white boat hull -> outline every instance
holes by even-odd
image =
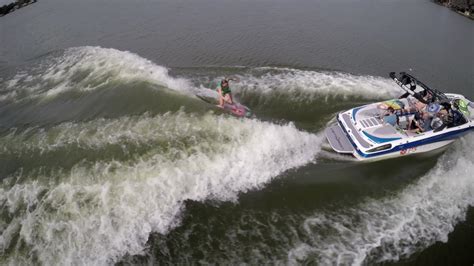
[[[352,153],[354,157],[361,161],[376,161],[380,160],[397,158],[412,155],[418,155],[432,153],[440,152],[446,149],[451,143],[455,141],[454,138],[453,140],[449,140],[437,142],[410,148],[400,150],[378,156],[372,157],[366,158],[368,157],[363,157],[356,152]]]

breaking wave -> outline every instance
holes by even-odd
[[[189,83],[185,80],[169,76],[168,69],[130,52],[108,48],[94,47],[88,47],[67,48],[61,56],[44,59],[40,64],[27,71],[21,71],[9,80],[5,81],[0,100],[4,100],[50,98],[69,91],[84,92],[119,86],[123,83],[132,83],[137,81],[146,82],[177,91],[185,91],[191,89]]]
[[[327,101],[332,98],[347,99],[351,98],[372,99],[384,99],[391,96],[397,96],[400,91],[391,80],[384,78],[369,76],[359,76],[338,72],[325,72],[305,70],[289,69],[281,69],[263,68],[262,70],[268,69],[272,71],[256,77],[246,76],[241,76],[241,84],[236,85],[246,92],[259,91],[264,95],[268,95],[273,93],[287,95],[298,101],[321,99]]]
[[[243,98],[258,95],[265,98],[280,97],[286,96],[295,102],[305,102],[318,100],[327,101],[334,99],[360,99],[364,100],[377,99],[384,99],[399,96],[401,91],[399,87],[395,85],[391,79],[371,76],[359,76],[346,73],[330,71],[301,70],[297,69],[269,67],[251,68],[235,67],[226,69],[227,75],[219,75],[213,78],[215,70],[212,69],[190,75],[189,79],[198,87],[209,87],[218,83],[223,77],[227,76],[236,77],[239,81],[231,84],[234,89],[233,90]]]
[[[279,125],[253,120],[242,120],[210,114],[200,117],[180,112],[157,116],[144,116],[107,120],[100,120],[77,124],[69,123],[44,131],[38,130],[27,135],[11,133],[6,138],[12,142],[10,149],[24,150],[39,149],[45,152],[70,145],[85,145],[92,153],[102,146],[112,145],[119,142],[154,143],[161,142],[168,147],[156,145],[143,154],[132,160],[120,161],[114,159],[78,162],[69,169],[58,169],[45,176],[41,171],[29,173],[20,172],[4,180],[0,190],[0,204],[2,212],[0,247],[6,264],[15,262],[53,264],[102,264],[115,262],[126,254],[141,254],[151,232],[166,233],[179,223],[185,200],[235,200],[239,193],[258,188],[285,171],[314,161],[322,137],[299,131],[292,124]]]

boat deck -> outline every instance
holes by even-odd
[[[354,123],[350,121],[350,116],[346,114],[341,115],[347,124],[353,124],[359,134],[362,134],[373,142],[377,144],[410,137],[417,134],[402,129],[398,126],[394,126],[385,122],[383,118],[386,110],[380,108],[378,103],[365,106],[352,113]],[[405,117],[398,117],[406,127],[411,117],[409,115]],[[370,145],[362,145],[367,147]]]

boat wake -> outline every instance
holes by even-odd
[[[356,101],[364,102],[397,94],[390,79],[341,73],[281,68],[232,68],[221,71],[201,69],[202,75],[182,70],[170,70],[132,53],[97,47],[79,47],[66,50],[62,55],[45,58],[34,68],[19,71],[15,76],[1,80],[0,100],[1,104],[0,160],[2,167],[0,171],[0,264],[107,264],[117,262],[127,255],[143,254],[149,237],[154,231],[165,235],[181,223],[186,201],[237,201],[241,193],[261,188],[290,169],[298,168],[313,162],[320,157],[323,138],[319,133],[311,133],[297,126],[298,119],[321,124],[311,132],[318,132],[335,113]],[[457,222],[463,219],[467,208],[473,201],[471,143],[467,139],[445,154],[436,168],[397,195],[381,200],[371,200],[349,209],[317,213],[303,220],[304,237],[291,249],[298,234],[277,248],[279,255],[262,253],[262,261],[288,253],[288,263],[315,260],[321,264],[334,263],[352,264],[393,260],[409,255],[439,240],[444,241]],[[219,115],[194,96],[200,90],[211,88],[229,72],[239,77],[241,82],[232,84],[235,95],[259,115],[277,118],[277,123]],[[299,218],[290,223],[283,218],[284,228],[291,229]]]
[[[130,113],[141,113],[145,110],[162,113],[176,110],[183,105],[193,113],[208,107],[200,103],[192,102],[195,95],[206,91],[210,88],[214,89],[219,80],[225,76],[232,75],[238,77],[241,81],[232,84],[232,89],[238,100],[258,113],[275,120],[295,121],[301,119],[317,123],[330,114],[351,106],[356,103],[364,103],[371,99],[385,98],[389,95],[395,95],[398,89],[388,79],[369,76],[359,76],[337,72],[328,72],[268,67],[253,68],[229,67],[218,70],[206,68],[199,68],[199,73],[182,69],[172,70],[180,74],[172,77],[170,70],[128,51],[86,46],[66,49],[61,55],[49,54],[33,67],[21,70],[14,76],[1,82],[0,101],[5,115],[0,123],[9,126],[56,123],[73,120],[87,120],[101,116],[113,117]]]
[[[50,99],[66,92],[88,92],[101,89],[114,88],[124,83],[146,82],[177,91],[191,90],[190,84],[184,79],[170,77],[167,68],[155,64],[148,60],[128,51],[120,51],[115,49],[87,46],[66,49],[62,55],[45,58],[32,69],[19,71],[14,77],[4,82],[3,88],[0,95],[0,100],[5,101],[36,99]]]
[[[317,213],[305,220],[302,225],[305,233],[309,240],[298,244],[288,252],[288,259],[291,264],[303,261],[315,261],[321,264],[350,264],[354,265],[378,263],[389,261],[398,261],[424,249],[438,241],[446,242],[449,234],[457,223],[464,220],[468,207],[474,205],[474,177],[472,173],[474,166],[474,159],[471,152],[474,147],[473,136],[468,136],[454,145],[455,147],[439,158],[439,162],[431,171],[401,192],[387,198],[367,201],[354,207],[330,212]]]
[[[186,200],[199,201],[209,200],[226,201],[235,201],[239,193],[260,188],[286,170],[304,165],[313,161],[319,150],[320,136],[299,131],[291,124],[277,125],[255,120],[242,120],[209,114],[200,116],[178,112],[155,116],[145,115],[115,119],[101,119],[80,123],[66,123],[47,129],[32,129],[7,135],[0,140],[7,146],[3,156],[32,162],[41,161],[35,169],[21,168],[4,180],[0,188],[1,231],[0,246],[2,263],[49,264],[103,264],[116,262],[126,254],[141,254],[151,232],[166,233],[180,223],[180,217]]]

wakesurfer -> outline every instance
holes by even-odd
[[[225,103],[227,103],[232,105],[233,103],[232,93],[229,85],[229,81],[231,80],[235,81],[237,79],[229,78],[225,78],[219,83],[221,84],[217,87],[217,91],[219,94],[219,104],[217,105],[218,107],[223,108]]]

